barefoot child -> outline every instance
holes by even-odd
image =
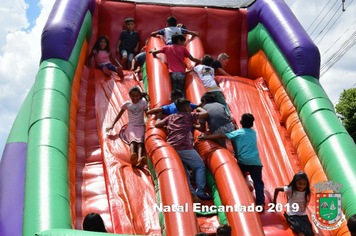
[[[292,206],[292,204],[298,204],[298,210],[294,211],[293,212],[294,208],[290,207],[291,211],[287,213],[284,213],[285,218],[290,224],[292,229],[297,232],[299,236],[306,235],[314,235],[310,221],[306,212],[306,206],[309,204],[311,192],[307,175],[303,172],[299,172],[294,175],[293,179],[288,186],[278,187],[275,190],[273,202],[275,206],[276,204],[277,196],[280,191],[286,192],[289,205]]]
[[[126,110],[128,110],[128,121],[127,127],[123,126],[120,132],[120,137],[124,142],[130,146],[130,159],[132,166],[143,167],[147,161],[147,157],[143,156],[144,146],[145,127],[144,116],[144,112],[146,113],[148,109],[148,106],[146,102],[142,100],[143,96],[148,102],[149,100],[147,93],[143,93],[139,87],[135,86],[130,89],[129,93],[131,100],[125,102],[122,106],[120,111],[111,126],[106,129],[106,133],[112,130],[117,121],[118,121]]]
[[[92,67],[91,62],[92,57],[94,57],[96,63],[99,68],[100,69],[108,76],[114,75],[113,74],[113,72],[118,73],[121,78],[123,78],[123,75],[121,67],[122,67],[120,63],[118,62],[116,58],[114,58],[110,50],[109,40],[107,36],[100,36],[95,43],[88,58],[88,64],[90,68]],[[120,67],[121,68],[118,68],[111,63],[110,58],[114,63],[115,61],[116,65]]]

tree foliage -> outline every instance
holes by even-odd
[[[356,88],[351,88],[353,89],[344,90],[341,94],[339,101],[335,108],[336,108],[336,112],[340,115],[340,118],[342,123],[353,139],[356,143]]]

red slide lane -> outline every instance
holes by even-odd
[[[99,213],[102,217],[105,223],[106,228],[109,232],[113,232],[110,213],[107,198],[107,194],[103,170],[103,164],[100,146],[98,137],[95,110],[95,105],[94,80],[90,78],[88,69],[84,67],[80,85],[78,103],[79,101],[79,107],[77,115],[76,128],[77,129],[76,136],[77,145],[76,166],[76,218],[75,229],[82,229],[82,223],[87,213],[94,212]]]
[[[115,118],[124,102],[130,100],[128,91],[132,87],[138,85],[137,80],[132,72],[125,72],[125,80],[115,81],[111,78],[105,78],[102,72],[97,70],[95,74],[95,100],[98,130],[102,152],[103,152],[104,168],[107,188],[113,190],[109,195],[109,206],[114,229],[114,233],[146,235],[161,235],[161,229],[159,223],[158,214],[154,209],[156,202],[156,195],[153,183],[148,169],[142,169],[132,168],[130,161],[130,153],[128,145],[122,142],[118,135],[122,126],[128,122],[127,113],[126,111],[115,126],[114,130],[107,134],[105,129],[110,126]]]
[[[84,67],[80,91],[77,130],[78,149],[77,154],[77,178],[76,229],[82,229],[82,221],[86,214],[90,212],[100,213],[104,220],[108,232],[123,234],[154,235],[161,235],[161,230],[158,218],[158,213],[152,209],[156,203],[156,195],[149,171],[147,169],[143,170],[133,169],[129,162],[129,147],[120,140],[117,135],[122,125],[128,122],[126,112],[117,124],[111,136],[107,136],[105,130],[113,121],[124,101],[130,100],[128,92],[131,87],[138,85],[135,76],[130,72],[125,72],[125,80],[116,82],[110,77],[106,78],[101,70],[88,70]]]
[[[266,204],[271,200],[271,195],[275,186],[283,185],[288,182],[287,178],[295,172],[299,167],[291,164],[295,160],[290,150],[286,150],[289,146],[286,141],[278,120],[278,115],[273,105],[264,92],[269,89],[261,85],[261,81],[256,82],[245,78],[220,78],[219,81],[227,100],[228,104],[235,104],[231,108],[234,117],[239,117],[246,112],[250,112],[254,114],[256,118],[256,129],[259,134],[259,149],[262,154],[261,158],[265,166],[268,165],[279,168],[279,172],[271,172],[278,175],[278,180],[275,179],[265,178],[266,188]],[[203,158],[207,158],[207,166],[212,172],[214,176],[224,205],[251,205],[253,202],[248,187],[244,184],[245,180],[232,156],[225,150],[211,146],[203,148],[203,152],[198,143],[198,149]],[[264,213],[260,214],[266,226],[262,229],[262,225],[256,212],[241,214],[227,212],[228,222],[233,226],[234,235],[243,233],[245,235],[263,235],[265,229],[271,235],[287,235],[292,233],[278,213]],[[153,84],[158,84],[167,83],[167,75],[164,73],[155,74],[160,68],[164,69],[165,65],[157,59],[154,59],[149,55],[147,59],[149,86]],[[193,102],[198,103],[200,96],[206,91],[202,87],[201,82],[192,76],[194,72],[187,76],[186,87],[187,97]],[[197,44],[199,48],[192,46],[192,55],[194,56],[203,54],[201,44]],[[274,155],[280,156],[284,157],[285,162],[270,163]],[[156,88],[154,94],[160,94],[161,97],[169,96],[168,90],[160,90]],[[159,44],[159,39],[151,38],[148,48],[152,48]],[[186,192],[181,191],[178,195],[188,195],[190,191]],[[271,167],[266,167],[262,175],[266,176],[266,169],[271,170]],[[153,104],[160,104],[157,98]],[[145,145],[149,147],[150,143]]]
[[[212,174],[216,182],[221,200],[223,205],[228,206],[250,206],[254,202],[249,189],[241,172],[233,156],[230,152],[211,141],[207,141],[197,142],[196,138],[201,133],[197,131],[194,132],[196,149],[203,159],[207,167]],[[262,225],[257,212],[250,212],[242,213],[227,211],[226,214],[228,221],[232,228],[233,235],[263,235]],[[194,72],[187,75],[186,84],[187,98],[196,103],[200,101],[200,98],[206,91],[200,80]]]
[[[263,79],[256,80],[254,81],[246,78],[234,77],[221,77],[217,76],[216,80],[223,92],[226,100],[229,105],[231,113],[237,122],[243,113],[252,113],[255,117],[255,124],[254,128],[257,132],[258,138],[258,146],[262,162],[264,166],[263,171],[263,178],[265,182],[265,186],[266,204],[270,203],[274,190],[275,186],[282,186],[290,182],[291,176],[298,171],[300,167],[286,131],[281,125],[279,111],[271,98],[269,90]],[[226,165],[226,160],[212,157],[217,151],[210,151],[215,149],[215,145],[211,146],[202,147],[202,142],[195,143],[202,157],[206,159],[206,163],[208,168],[212,173],[217,183],[218,189],[224,205],[238,204],[243,205],[249,205],[253,203],[247,196],[241,193],[241,188],[246,190],[241,183],[244,179],[235,163],[227,162],[231,164],[234,171],[225,170],[220,176],[216,170]],[[264,212],[259,214],[262,221],[264,234],[275,235],[287,235],[292,233],[285,221],[279,213]],[[191,101],[196,103],[200,102],[200,97],[206,90],[193,71],[187,77],[186,84],[187,96]],[[227,212],[228,221],[231,225],[236,224],[235,234],[243,232],[239,229],[246,227],[246,222],[242,217]],[[203,51],[201,44],[191,41],[192,55],[199,51]],[[227,190],[234,192],[234,188],[239,189],[238,194],[232,201]],[[253,219],[256,215],[247,221],[252,223],[252,219],[256,220],[254,229],[258,228],[259,220]],[[244,235],[257,235],[263,232],[244,232]],[[235,180],[229,183],[231,179]],[[199,132],[194,135],[197,136]]]
[[[162,97],[169,97],[170,90],[162,86],[154,87],[154,84],[160,85],[168,83],[170,85],[169,75],[163,71],[166,67],[159,59],[154,59],[151,55],[147,55],[147,71],[149,90],[153,104],[161,104],[160,105],[169,103],[167,102],[162,102],[154,96],[157,94]],[[230,180],[226,182],[230,184],[221,193],[226,205],[247,205],[253,201],[245,183],[244,187],[238,185],[238,183],[244,181],[242,174],[238,176],[235,174],[238,169],[236,163],[228,173],[230,173]],[[235,212],[230,214],[229,222],[233,227],[233,234],[241,233],[245,235],[262,235],[263,233],[262,227],[257,214],[253,212],[252,213],[240,214]],[[183,199],[190,194],[187,186],[178,192],[175,188],[168,189],[166,188],[161,188],[161,194],[162,198],[173,193],[177,193],[176,199]],[[189,218],[179,222],[172,216],[172,223],[166,216],[165,220],[167,231],[170,229],[169,225],[174,225],[181,224],[182,228],[184,229],[186,225],[192,224]],[[191,43],[196,44],[200,47],[188,47],[191,51],[193,56],[197,57],[201,57],[204,53],[201,42],[197,39],[190,42]],[[162,178],[158,175],[160,186],[167,182],[176,182],[174,179],[179,175],[185,175],[184,170],[178,168],[174,175],[170,175],[171,179],[167,178]],[[190,94],[198,94],[197,87],[194,83],[189,83],[189,79],[187,79],[186,88],[188,83],[192,89],[187,88],[187,96],[190,97]],[[148,139],[146,141],[146,150],[159,150],[159,148],[155,142]],[[228,162],[231,163],[225,166],[229,167],[233,163],[233,159],[225,160],[224,157],[228,154],[226,150],[221,150],[221,152],[217,154],[217,156],[223,158],[222,162]],[[151,38],[148,45],[148,49],[156,47],[159,45],[161,40],[157,38]],[[148,126],[149,130],[152,134],[147,132],[146,136],[153,138],[156,129],[154,129],[151,123]],[[158,131],[156,139],[162,139],[162,135]],[[167,216],[176,215],[178,213],[166,213]],[[193,230],[188,235],[193,235],[197,232]],[[177,234],[167,234],[168,235],[179,235]],[[241,192],[241,188],[246,189]],[[194,215],[194,211],[189,213]],[[154,90],[150,90],[150,88],[154,88]],[[162,199],[163,204],[167,204],[163,201]],[[196,102],[191,98],[193,102]]]
[[[248,187],[245,183],[245,179],[237,165],[233,156],[225,149],[221,148],[213,142],[196,142],[196,148],[204,160],[207,167],[212,173],[217,184],[218,189],[223,205],[228,206],[232,206],[236,205],[243,206],[247,206],[252,205],[253,201]],[[232,227],[232,231],[233,235],[241,234],[246,235],[263,235],[263,229],[257,213],[255,212],[250,212],[242,214],[235,212],[226,211],[226,215],[229,223]],[[186,91],[187,97],[192,102],[197,104],[200,102],[200,98],[207,90],[203,85],[195,72],[191,72],[186,79]],[[201,58],[204,54],[204,49],[200,39],[195,37],[188,45],[187,48],[194,57]],[[200,132],[196,131],[195,134],[195,139]]]

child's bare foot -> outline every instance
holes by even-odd
[[[106,67],[104,66],[102,69],[102,70],[107,76],[111,76],[112,75],[112,71],[111,71]]]
[[[261,204],[256,206],[260,206],[260,209],[258,210],[263,210],[259,212],[264,212],[265,210],[265,205],[263,204]]]
[[[124,74],[122,68],[118,67],[117,68],[117,72],[119,77],[122,79],[124,78]]]
[[[137,153],[132,153],[130,157],[131,164],[134,168],[137,164],[137,157],[138,159]]]
[[[138,161],[137,167],[141,168],[145,166],[147,163],[147,158],[144,156],[142,156]]]
[[[115,80],[116,81],[120,81],[121,79],[116,72],[112,72],[111,79]]]
[[[193,203],[200,203],[201,205],[202,202],[203,201],[194,194],[191,194],[192,196]]]

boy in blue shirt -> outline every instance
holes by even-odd
[[[198,137],[199,140],[212,140],[216,139],[227,138],[236,144],[238,153],[239,154],[234,157],[238,157],[238,164],[243,174],[249,172],[253,181],[256,194],[256,205],[265,206],[264,183],[262,179],[262,164],[259,156],[259,152],[257,146],[257,139],[256,132],[251,128],[253,125],[254,119],[253,115],[249,113],[242,114],[241,121],[242,128],[231,132],[230,133],[209,135],[203,134]]]
[[[162,106],[158,108],[154,108],[148,111],[147,114],[147,115],[156,114],[160,112],[161,112],[166,115],[169,115],[177,113],[178,111],[174,102],[178,99],[181,98],[183,98],[183,94],[181,90],[176,89],[171,92],[170,99],[172,103],[171,104]],[[190,104],[192,111],[196,109],[198,107],[196,106],[201,106],[200,104],[198,105],[191,103]]]

